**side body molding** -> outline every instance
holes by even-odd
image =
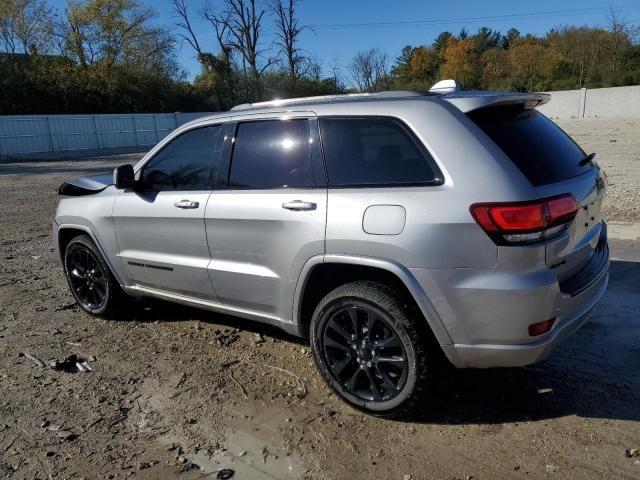
[[[303,332],[303,321],[301,317],[302,305],[302,298],[308,279],[313,268],[322,263],[336,263],[372,267],[387,271],[397,276],[404,284],[420,309],[440,345],[449,345],[453,343],[434,307],[421,286],[409,270],[397,263],[387,259],[335,254],[314,256],[306,262],[303,268],[296,286],[292,315],[293,323],[297,326],[300,336]]]

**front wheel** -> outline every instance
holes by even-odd
[[[421,397],[430,371],[425,350],[428,340],[422,325],[416,325],[402,297],[393,290],[380,284],[361,281],[340,286],[321,300],[315,310],[310,325],[311,343],[315,361],[321,373],[329,385],[347,402],[372,414],[384,416],[401,416],[409,412]]]
[[[106,317],[112,316],[119,308],[126,297],[120,286],[112,274],[94,242],[87,235],[80,235],[73,238],[66,247],[64,257],[64,272],[73,295],[78,304],[87,312],[94,315]]]

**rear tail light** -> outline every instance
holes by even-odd
[[[528,331],[530,336],[538,336],[547,333],[552,327],[555,321],[555,318],[547,320],[538,323],[532,324],[528,327]]]
[[[574,218],[579,208],[579,204],[571,193],[559,196],[528,202],[502,203],[485,203],[472,205],[470,209],[472,215],[478,224],[499,244],[509,245],[535,242],[544,240],[558,234],[566,228]]]

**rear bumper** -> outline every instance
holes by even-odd
[[[605,291],[608,283],[608,273],[606,273],[588,289],[574,297],[565,296],[561,301],[561,310],[572,311],[569,315],[557,319],[558,325],[542,339],[535,342],[523,344],[453,344],[442,347],[451,362],[458,368],[472,367],[477,368],[502,367],[514,367],[523,366],[537,362],[545,358],[559,343],[579,329],[589,318],[597,306]]]

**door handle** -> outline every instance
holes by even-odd
[[[293,200],[295,201],[287,202],[282,204],[282,208],[295,211],[308,211],[317,209],[317,204],[312,202],[306,202],[299,200]]]
[[[187,200],[181,200],[174,203],[174,206],[178,208],[185,209],[195,209],[199,207],[199,202]]]

